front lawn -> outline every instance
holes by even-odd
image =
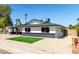
[[[8,38],[9,40],[13,40],[22,42],[29,43],[33,43],[37,41],[44,39],[43,38],[31,37],[14,37],[12,38]]]

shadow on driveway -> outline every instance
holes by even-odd
[[[5,50],[0,49],[0,54],[13,54]]]

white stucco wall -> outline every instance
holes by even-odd
[[[22,30],[22,32],[25,32],[25,27],[23,27]]]
[[[12,29],[8,28],[5,29],[10,33],[11,31],[12,33]]]
[[[54,36],[58,37],[61,37],[63,34],[62,30],[58,27],[56,26],[50,26],[49,29],[50,30],[49,33],[53,34],[57,34]],[[43,33],[41,31],[41,27],[31,27],[30,32],[31,33]],[[25,32],[25,28],[24,29],[23,27],[22,32]]]
[[[57,29],[56,36],[59,37],[63,36],[63,34],[62,29],[58,28],[60,29]]]
[[[42,33],[41,30],[42,27],[31,27],[31,31],[29,32],[34,33]],[[49,31],[50,29],[49,33],[53,33],[56,34],[56,27],[49,27]]]
[[[11,28],[10,30],[9,27],[6,27],[6,30],[9,32],[11,32]]]
[[[43,33],[41,31],[41,27],[31,27],[31,31],[29,32],[34,33]]]
[[[48,28],[50,29],[49,33],[53,34],[51,33],[56,34],[56,27],[53,26]]]
[[[62,28],[61,30],[59,27],[55,26],[51,26],[50,28],[50,32],[48,33],[52,33],[56,34],[55,37],[59,37],[63,36]]]

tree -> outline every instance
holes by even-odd
[[[79,18],[77,18],[78,23],[79,25]]]
[[[16,25],[15,23],[16,29],[16,33],[17,35],[19,31],[20,32],[21,27],[20,29],[21,23],[21,22],[19,18],[17,19],[16,20]]]
[[[11,19],[10,15],[6,15],[8,23],[8,26],[13,26],[13,23]]]
[[[7,17],[2,17],[0,20],[0,28],[4,28],[3,29],[6,35],[6,26],[8,25],[8,21],[7,20],[6,21]]]
[[[13,24],[10,17],[11,11],[11,7],[8,5],[0,5],[0,26],[2,29],[3,27],[6,34],[6,27],[9,26],[13,25]]]
[[[0,5],[0,14],[4,16],[6,15],[10,15],[11,13],[11,7],[8,5]]]
[[[68,27],[70,30],[72,27],[71,23]]]
[[[12,10],[10,6],[8,5],[0,5],[0,16],[9,18],[7,19],[9,24],[9,25],[13,25],[12,21],[11,20],[10,15]]]
[[[50,24],[50,18],[47,19]]]
[[[14,25],[19,26],[21,25],[21,22],[19,18],[17,19],[16,20],[16,24]]]

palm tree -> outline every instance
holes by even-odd
[[[50,18],[47,19],[50,24]]]
[[[27,14],[27,13],[25,13],[25,22],[26,24]]]
[[[21,23],[20,19],[16,19],[16,25],[15,23],[16,29],[16,33],[17,35],[19,31],[20,32],[21,27],[20,29]]]

